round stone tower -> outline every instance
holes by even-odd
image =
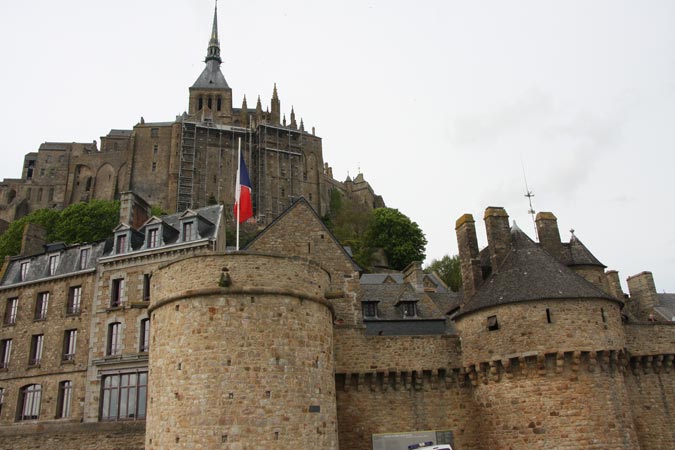
[[[151,319],[150,374],[146,428],[146,449],[206,448],[241,449],[265,448],[286,449],[310,448],[337,449],[336,412],[332,324],[332,309],[323,296],[329,284],[329,274],[317,265],[302,259],[240,253],[236,254],[187,257],[162,267],[152,276],[153,299],[149,309]]]
[[[624,376],[626,363],[625,338],[621,322],[621,303],[568,268],[515,227],[509,228],[505,211],[500,208],[489,208],[485,217],[492,271],[485,280],[473,275],[471,261],[479,261],[476,245],[467,245],[476,239],[472,218],[467,215],[457,222],[458,237],[464,280],[476,283],[468,288],[470,294],[455,321],[462,343],[463,366],[474,387],[473,394],[480,411],[483,447],[495,449],[547,449],[552,448],[633,449],[638,447]]]

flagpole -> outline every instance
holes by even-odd
[[[239,136],[238,141],[238,158],[237,156],[238,166],[236,180],[236,187],[235,191],[236,195],[236,199],[237,208],[235,220],[236,222],[236,251],[239,251],[239,237],[240,225],[239,221],[241,206],[241,187],[240,183],[241,159],[241,139]]]

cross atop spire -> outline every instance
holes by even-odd
[[[220,48],[218,36],[217,15],[217,0],[216,1],[214,11],[213,26],[206,57],[205,62],[212,60],[216,61],[219,65],[223,62],[220,56]]]

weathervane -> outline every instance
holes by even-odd
[[[538,234],[536,224],[535,215],[535,211],[532,204],[532,198],[534,197],[534,193],[529,188],[527,181],[526,174],[523,161],[521,157],[521,164],[523,172],[524,180],[526,191],[525,197],[528,198],[529,205],[528,214],[530,214],[532,218],[534,231],[536,239],[538,240]]]

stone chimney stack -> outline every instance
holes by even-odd
[[[135,229],[139,229],[151,216],[151,206],[141,197],[132,192],[128,191],[121,194],[120,199],[120,222],[128,225]]]
[[[627,282],[631,300],[641,319],[646,319],[652,311],[654,307],[658,305],[658,298],[652,273],[648,271],[645,271],[627,278]]]
[[[47,243],[47,232],[45,228],[40,225],[31,223],[27,223],[24,227],[22,236],[20,256],[26,256],[44,253],[44,247]]]
[[[606,273],[606,278],[608,282],[609,288],[609,293],[620,300],[625,301],[625,295],[623,291],[621,286],[618,272],[615,270],[608,270]]]
[[[409,283],[412,285],[416,292],[424,292],[424,287],[423,283],[424,275],[422,268],[422,262],[414,261],[407,266],[403,269],[404,282]]]
[[[493,273],[497,272],[499,267],[511,248],[511,236],[508,218],[509,217],[504,208],[500,207],[489,207],[485,210],[484,217],[491,263]]]
[[[559,261],[563,262],[563,250],[556,217],[552,212],[538,212],[535,221],[540,244],[547,251]]]
[[[463,214],[456,222],[456,233],[459,253],[462,282],[462,286],[464,293],[464,300],[465,302],[473,296],[483,282],[479,252],[476,233],[475,222],[471,214]]]

